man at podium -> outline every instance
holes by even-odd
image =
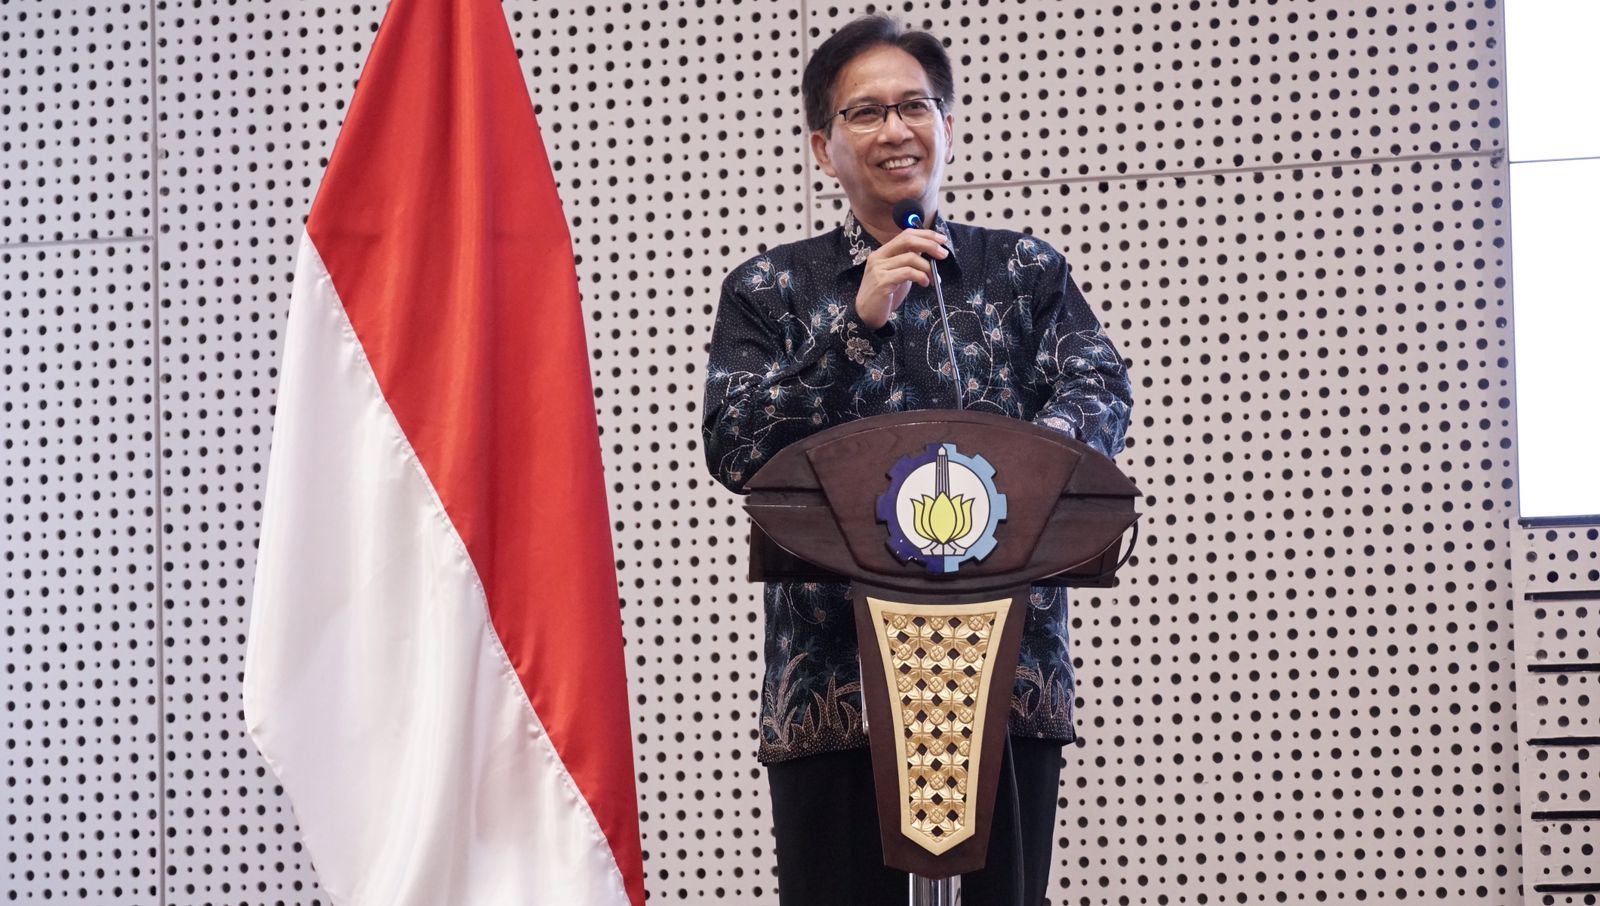
[[[950,222],[939,211],[941,179],[952,160],[954,84],[950,59],[938,38],[874,15],[850,22],[816,49],[803,75],[802,91],[812,151],[823,171],[838,181],[851,207],[842,224],[823,235],[773,248],[734,269],[723,284],[707,370],[703,433],[708,466],[720,482],[737,492],[781,448],[826,428],[863,417],[908,410],[961,407],[1028,420],[1078,439],[1109,456],[1121,449],[1132,402],[1125,365],[1074,283],[1064,258],[1046,243],[1022,233]],[[846,584],[772,583],[765,587],[765,666],[758,754],[771,783],[781,902],[786,906],[905,903],[907,876],[883,866],[862,708],[856,632]],[[966,906],[1035,906],[1042,901],[1049,873],[1062,747],[1075,738],[1073,709],[1075,694],[1064,589],[1034,588],[1027,613],[1009,723],[1014,778],[1002,777],[986,869],[962,878]],[[923,229],[896,224],[896,207],[920,214]]]

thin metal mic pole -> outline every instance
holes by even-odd
[[[931,283],[936,299],[954,386],[957,409],[964,409],[964,382],[959,367],[946,305],[937,268],[937,260],[928,257],[931,267]],[[916,199],[907,199],[897,204],[893,213],[895,222],[903,228],[924,228],[927,223]]]
[[[937,261],[930,259],[932,278],[932,285],[939,310],[949,362],[951,366],[955,392],[957,409],[964,409],[964,384],[958,363],[941,283],[937,268]]]
[[[911,906],[955,906],[960,897],[960,876],[936,879],[910,874],[909,879],[908,899]],[[936,299],[955,391],[957,409],[965,409],[963,382],[957,359],[948,313],[937,268],[937,260],[930,258],[931,283]],[[895,206],[894,217],[896,223],[904,228],[923,228],[925,221],[916,200],[905,200]]]

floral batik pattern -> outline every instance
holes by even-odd
[[[1131,410],[1131,387],[1124,363],[1080,293],[1061,254],[1042,241],[1024,234],[935,221],[953,253],[938,264],[958,366],[952,369],[932,290],[915,285],[885,327],[874,330],[861,320],[853,305],[867,258],[879,245],[852,215],[838,229],[819,237],[777,247],[735,268],[723,284],[706,376],[703,438],[708,466],[720,482],[737,492],[783,447],[833,425],[887,412],[955,407],[954,374],[959,369],[967,408],[1032,421],[1113,455],[1121,449]],[[846,584],[770,584],[765,591],[766,639],[759,758],[766,763],[865,745],[855,631]],[[1070,655],[1064,589],[1036,588],[1030,597],[1010,720],[1014,735],[1073,740],[1075,681]]]

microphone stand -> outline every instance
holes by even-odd
[[[959,367],[937,265],[937,260],[929,258],[931,266],[931,283],[936,299],[955,391],[956,409],[964,409],[964,384]],[[915,200],[905,200],[895,206],[894,221],[903,228],[914,229],[924,228],[926,223],[924,216]]]
[[[910,906],[957,906],[960,894],[960,879],[958,875],[939,879],[912,874],[908,878],[909,883],[908,898]],[[957,409],[964,409],[964,383],[959,366],[936,260],[930,258],[931,282],[940,315],[940,320],[953,382]],[[909,228],[922,228],[924,220],[921,212],[914,209],[907,212],[902,226]],[[895,219],[900,223],[899,210]]]
[[[932,277],[931,281],[939,311],[948,358],[952,371],[957,409],[964,409],[964,382],[959,368],[947,311],[936,261],[930,259]]]

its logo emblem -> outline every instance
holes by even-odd
[[[958,452],[954,444],[930,444],[923,455],[903,457],[889,472],[891,482],[888,490],[877,498],[877,519],[888,524],[890,548],[900,560],[922,562],[930,573],[954,573],[968,560],[983,560],[996,546],[994,534],[998,522],[1007,516],[1007,497],[997,491],[993,481],[995,470],[981,455],[967,456]]]

